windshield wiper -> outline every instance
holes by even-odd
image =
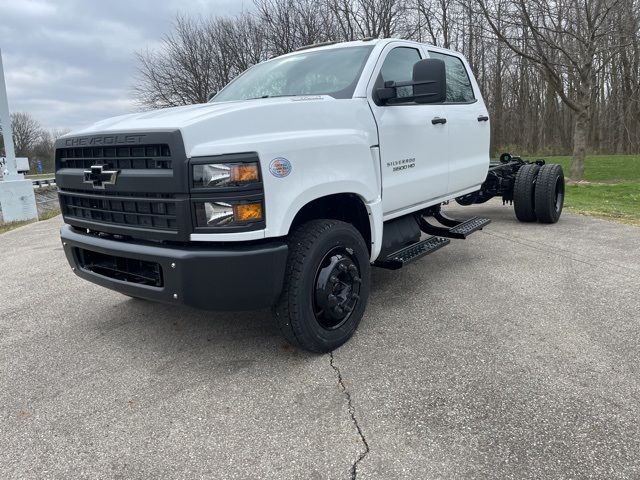
[[[247,100],[260,99],[272,98],[287,97],[291,97],[300,96],[297,94],[284,94],[282,95],[265,95],[257,97],[248,98]]]

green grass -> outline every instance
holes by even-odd
[[[622,183],[610,185],[604,184],[567,185],[565,205],[569,209],[592,215],[615,219],[640,226],[640,183]]]
[[[585,180],[589,182],[608,183],[640,183],[640,155],[595,155],[586,157],[585,166]],[[568,176],[571,157],[557,156],[559,157],[543,157],[550,163],[560,163],[565,171],[565,175]]]
[[[591,215],[608,218],[640,226],[640,155],[599,155],[597,156],[588,156],[585,162],[585,183],[567,185],[565,205],[568,209]],[[544,157],[548,163],[558,163],[562,165],[566,176],[569,172],[570,157]]]
[[[38,179],[51,178],[55,176],[55,173],[44,173],[42,174],[29,174],[25,175],[25,178],[34,180]]]
[[[0,234],[2,234],[14,229],[27,225],[31,223],[35,223],[35,220],[31,221],[17,222],[12,222],[0,224]]]

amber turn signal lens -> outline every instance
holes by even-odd
[[[255,163],[249,163],[247,164],[240,164],[232,166],[231,177],[231,182],[258,182],[259,178],[258,165]]]
[[[242,222],[257,221],[262,220],[263,215],[262,210],[262,203],[247,203],[245,204],[237,204],[233,205],[234,215],[234,220],[237,222]]]

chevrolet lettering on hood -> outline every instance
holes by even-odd
[[[129,135],[118,135],[98,136],[90,137],[70,138],[65,140],[65,146],[70,147],[97,146],[125,145],[132,144],[139,144],[143,143],[143,139],[147,136],[143,134],[133,134]]]

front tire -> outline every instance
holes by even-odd
[[[365,311],[370,287],[370,263],[368,249],[360,233],[351,225],[342,221],[325,219],[311,221],[298,227],[289,238],[289,253],[285,274],[285,281],[281,295],[273,310],[275,319],[282,334],[292,345],[311,352],[324,353],[331,351],[345,343],[354,333]]]

